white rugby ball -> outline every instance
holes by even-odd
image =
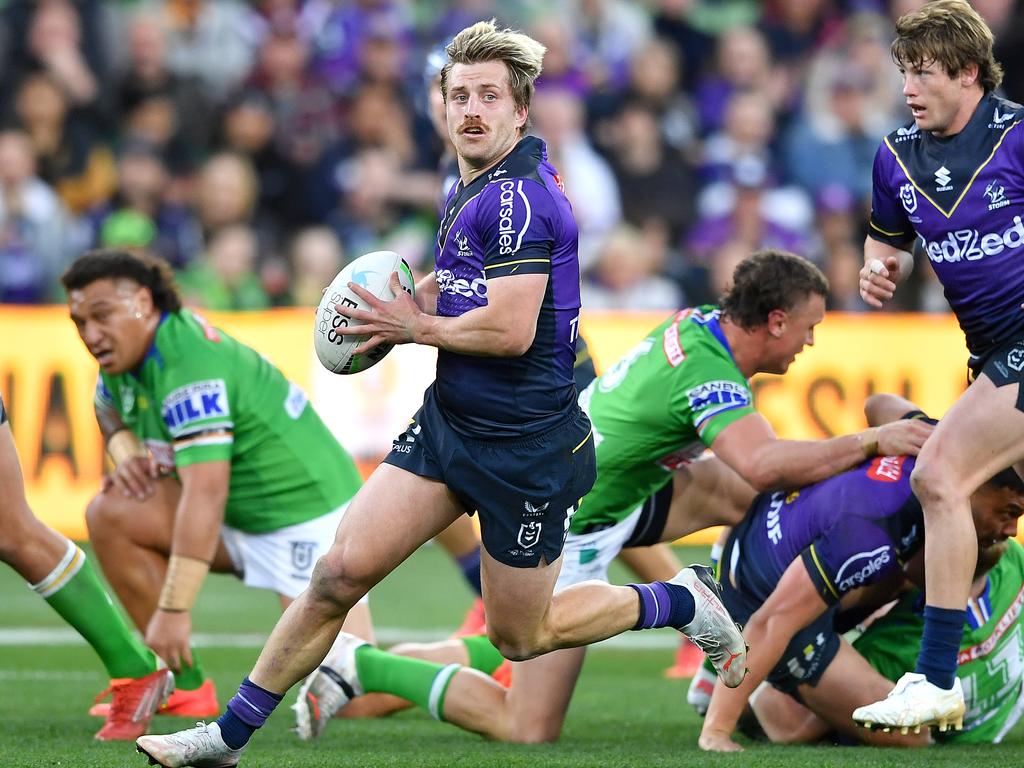
[[[364,354],[354,355],[353,350],[365,341],[367,336],[346,336],[336,333],[339,328],[360,326],[360,321],[347,317],[336,310],[335,304],[369,311],[369,306],[348,287],[349,283],[359,285],[378,299],[389,301],[395,298],[389,284],[391,273],[397,272],[403,289],[412,296],[415,292],[414,278],[408,264],[397,254],[391,251],[374,251],[352,261],[336,276],[325,292],[318,306],[314,336],[314,346],[320,362],[330,371],[339,374],[353,374],[373,366],[387,355],[393,345],[381,344]]]

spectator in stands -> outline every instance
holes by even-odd
[[[164,24],[167,44],[167,64],[170,70],[182,77],[195,76],[200,80],[207,96],[217,102],[240,84],[251,69],[254,58],[254,40],[246,6],[237,0],[160,0],[157,11]]]
[[[770,101],[762,92],[756,91],[735,92],[729,99],[722,127],[706,140],[699,166],[701,176],[707,183],[727,179],[738,161],[749,159],[754,160],[768,169],[772,168],[773,158],[770,146],[775,134],[775,116]]]
[[[98,127],[84,114],[70,115],[68,100],[62,88],[48,72],[39,71],[27,76],[17,88],[15,103],[16,118],[20,125],[30,136],[36,156],[39,176],[56,190],[67,208],[75,215],[109,198],[117,185],[113,156],[108,146],[101,142]]]
[[[213,108],[203,89],[201,79],[194,73],[177,74],[168,67],[167,32],[159,17],[150,10],[144,10],[133,15],[127,23],[127,61],[117,76],[114,90],[115,116],[124,128],[126,123],[135,137],[165,148],[164,158],[174,175],[190,172],[209,147],[213,130]]]
[[[326,227],[311,227],[300,231],[293,239],[289,253],[293,277],[292,298],[294,305],[312,307],[319,303],[324,287],[330,283],[341,269],[344,262],[344,252],[340,243],[332,231]]]
[[[592,88],[621,89],[628,81],[630,60],[646,46],[652,37],[652,25],[647,11],[635,3],[622,0],[569,0],[568,9],[578,31],[577,38],[580,53],[586,63],[588,78]]]
[[[582,287],[582,303],[589,309],[610,309],[670,311],[686,304],[685,298],[676,283],[658,274],[665,261],[664,245],[655,239],[645,237],[642,232],[628,225],[620,225],[604,239],[594,267],[586,273]]]
[[[647,101],[633,98],[626,102],[609,126],[610,148],[609,160],[618,183],[624,220],[640,229],[661,228],[669,242],[678,242],[694,221],[696,182],[694,170],[682,155],[672,149],[665,140],[656,111]]]
[[[203,249],[203,238],[199,223],[186,206],[166,199],[169,183],[168,171],[160,155],[149,143],[135,141],[122,146],[117,162],[118,186],[114,197],[91,209],[81,220],[89,229],[90,247],[114,247],[119,246],[142,247],[163,258],[176,269],[184,269]]]
[[[76,252],[76,244],[71,240],[69,215],[54,190],[36,175],[34,151],[30,138],[21,130],[5,130],[0,133],[0,303],[37,303],[57,300],[57,279]]]
[[[620,194],[615,176],[608,163],[594,148],[584,130],[585,108],[581,98],[572,91],[550,86],[534,96],[531,114],[535,133],[545,140],[551,161],[559,171],[579,229],[579,253],[581,270],[594,263],[601,241],[621,220]]]
[[[184,298],[187,303],[203,308],[220,311],[256,310],[268,308],[271,302],[254,272],[258,254],[258,243],[255,233],[243,223],[221,227],[211,236],[207,250],[194,265],[179,275],[178,281]]]

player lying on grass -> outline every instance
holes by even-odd
[[[95,737],[100,740],[133,739],[144,733],[153,714],[173,688],[171,673],[160,665],[158,657],[137,638],[113,604],[81,549],[69,540],[44,524],[34,516],[26,501],[21,470],[3,402],[0,398],[0,560],[7,563],[94,648],[111,678],[112,701],[106,721]]]
[[[878,452],[916,452],[932,429],[927,423],[904,421],[822,441],[779,440],[753,405],[747,378],[758,372],[784,373],[804,346],[813,342],[813,328],[823,317],[827,281],[812,264],[792,254],[764,250],[740,263],[721,306],[684,310],[667,319],[583,392],[579,401],[592,419],[597,453],[598,480],[571,521],[556,587],[558,597],[606,580],[608,564],[626,547],[668,541],[713,525],[738,523],[757,489],[812,483],[855,465]],[[318,735],[352,692],[384,691],[421,704],[438,717],[498,740],[531,742],[556,740],[586,651],[581,648],[563,650],[512,666],[512,686],[507,692],[485,676],[464,669],[448,673],[450,684],[437,690],[427,685],[443,668],[396,658],[370,648],[356,651],[351,644],[346,653],[333,656],[304,685],[297,704],[298,733],[306,739]],[[709,447],[717,459],[692,463]]]
[[[906,456],[880,456],[836,477],[792,491],[763,494],[727,540],[719,566],[725,601],[731,613],[745,621],[744,636],[751,648],[750,674],[734,691],[716,685],[698,742],[704,750],[740,751],[731,736],[752,692],[766,679],[786,692],[824,686],[830,691],[828,723],[838,731],[875,744],[926,744],[930,735],[874,732],[857,727],[848,717],[857,702],[870,702],[892,686],[843,640],[833,626],[841,597],[891,579],[902,581],[902,565],[924,545],[922,507],[910,488],[910,476],[916,460]],[[970,499],[978,542],[985,544],[1011,536],[1024,506],[1024,483],[1011,468],[989,479]],[[904,415],[909,421],[925,417],[913,404],[893,395],[872,396],[865,407],[871,424],[885,423]],[[958,726],[959,717],[937,724]]]
[[[1021,612],[1024,597],[1024,547],[1011,538],[979,549],[977,573],[967,607],[968,618],[958,656],[957,674],[967,704],[962,728],[936,734],[941,743],[999,743],[1024,714]],[[765,683],[751,698],[751,705],[765,734],[776,743],[809,743],[833,737],[833,722],[847,722],[854,708],[870,702],[853,698],[846,691],[862,688],[857,680],[826,676],[817,687],[801,686],[799,693],[801,702]],[[895,681],[914,668],[923,629],[923,594],[918,587],[910,588],[851,645],[885,681]],[[1009,537],[1015,533],[1015,517],[1003,532]],[[859,663],[855,671],[862,674],[865,668]]]
[[[95,251],[76,260],[63,276],[71,317],[85,346],[101,365],[95,400],[96,416],[115,467],[87,508],[86,517],[91,539],[105,575],[148,644],[175,672],[176,690],[162,712],[192,717],[209,716],[219,710],[212,681],[206,678],[190,643],[192,607],[208,570],[237,574],[247,585],[274,590],[285,608],[308,584],[315,560],[328,549],[348,501],[361,484],[355,465],[309,405],[303,392],[256,352],[213,327],[181,305],[169,267],[157,259],[120,251]],[[369,637],[368,608],[363,604],[352,616],[351,630]]]

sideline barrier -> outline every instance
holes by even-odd
[[[934,415],[942,415],[964,388],[966,355],[962,334],[952,316],[830,314],[816,332],[816,344],[800,355],[786,376],[757,376],[753,383],[758,407],[780,435],[793,438],[818,438],[863,428],[862,403],[871,392],[893,391],[912,399]],[[85,538],[84,509],[99,487],[103,464],[102,443],[91,408],[97,367],[82,345],[64,307],[0,307],[0,384],[23,467],[29,502],[39,517],[71,537]],[[397,348],[376,367],[352,377],[334,376],[317,364],[311,341],[313,310],[281,309],[257,313],[207,313],[208,320],[263,353],[307,392],[333,431],[365,468],[374,465],[421,402],[422,392],[433,378],[434,350],[410,345]],[[581,327],[601,371],[619,358],[665,317],[663,313],[593,313],[584,313]],[[688,543],[706,543],[714,537],[710,531],[687,538]]]

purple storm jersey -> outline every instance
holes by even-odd
[[[487,304],[488,281],[512,275],[543,274],[549,275],[532,346],[520,357],[469,356],[439,349],[435,390],[440,403],[453,428],[467,436],[512,437],[533,434],[556,423],[577,406],[573,374],[580,307],[580,274],[577,250],[578,228],[556,171],[548,161],[543,141],[530,136],[523,138],[502,162],[464,187],[460,180],[448,194],[438,235],[435,268],[438,286],[437,315],[453,318]]]
[[[867,461],[853,469],[797,491],[762,494],[755,500],[744,521],[735,531],[728,562],[722,562],[722,574],[740,591],[762,601],[767,599],[792,561],[801,558],[820,595],[829,606],[852,589],[874,583],[894,573],[923,543],[924,527],[922,510],[910,487],[910,476],[915,460],[906,456],[881,456]]]
[[[982,99],[964,130],[954,136],[940,139],[910,123],[885,137],[874,159],[870,236],[876,240],[904,249],[919,238],[964,332],[970,352],[976,357],[998,344],[1024,335],[1024,271],[1019,260],[1024,258],[1024,132],[1024,107],[988,94]]]

